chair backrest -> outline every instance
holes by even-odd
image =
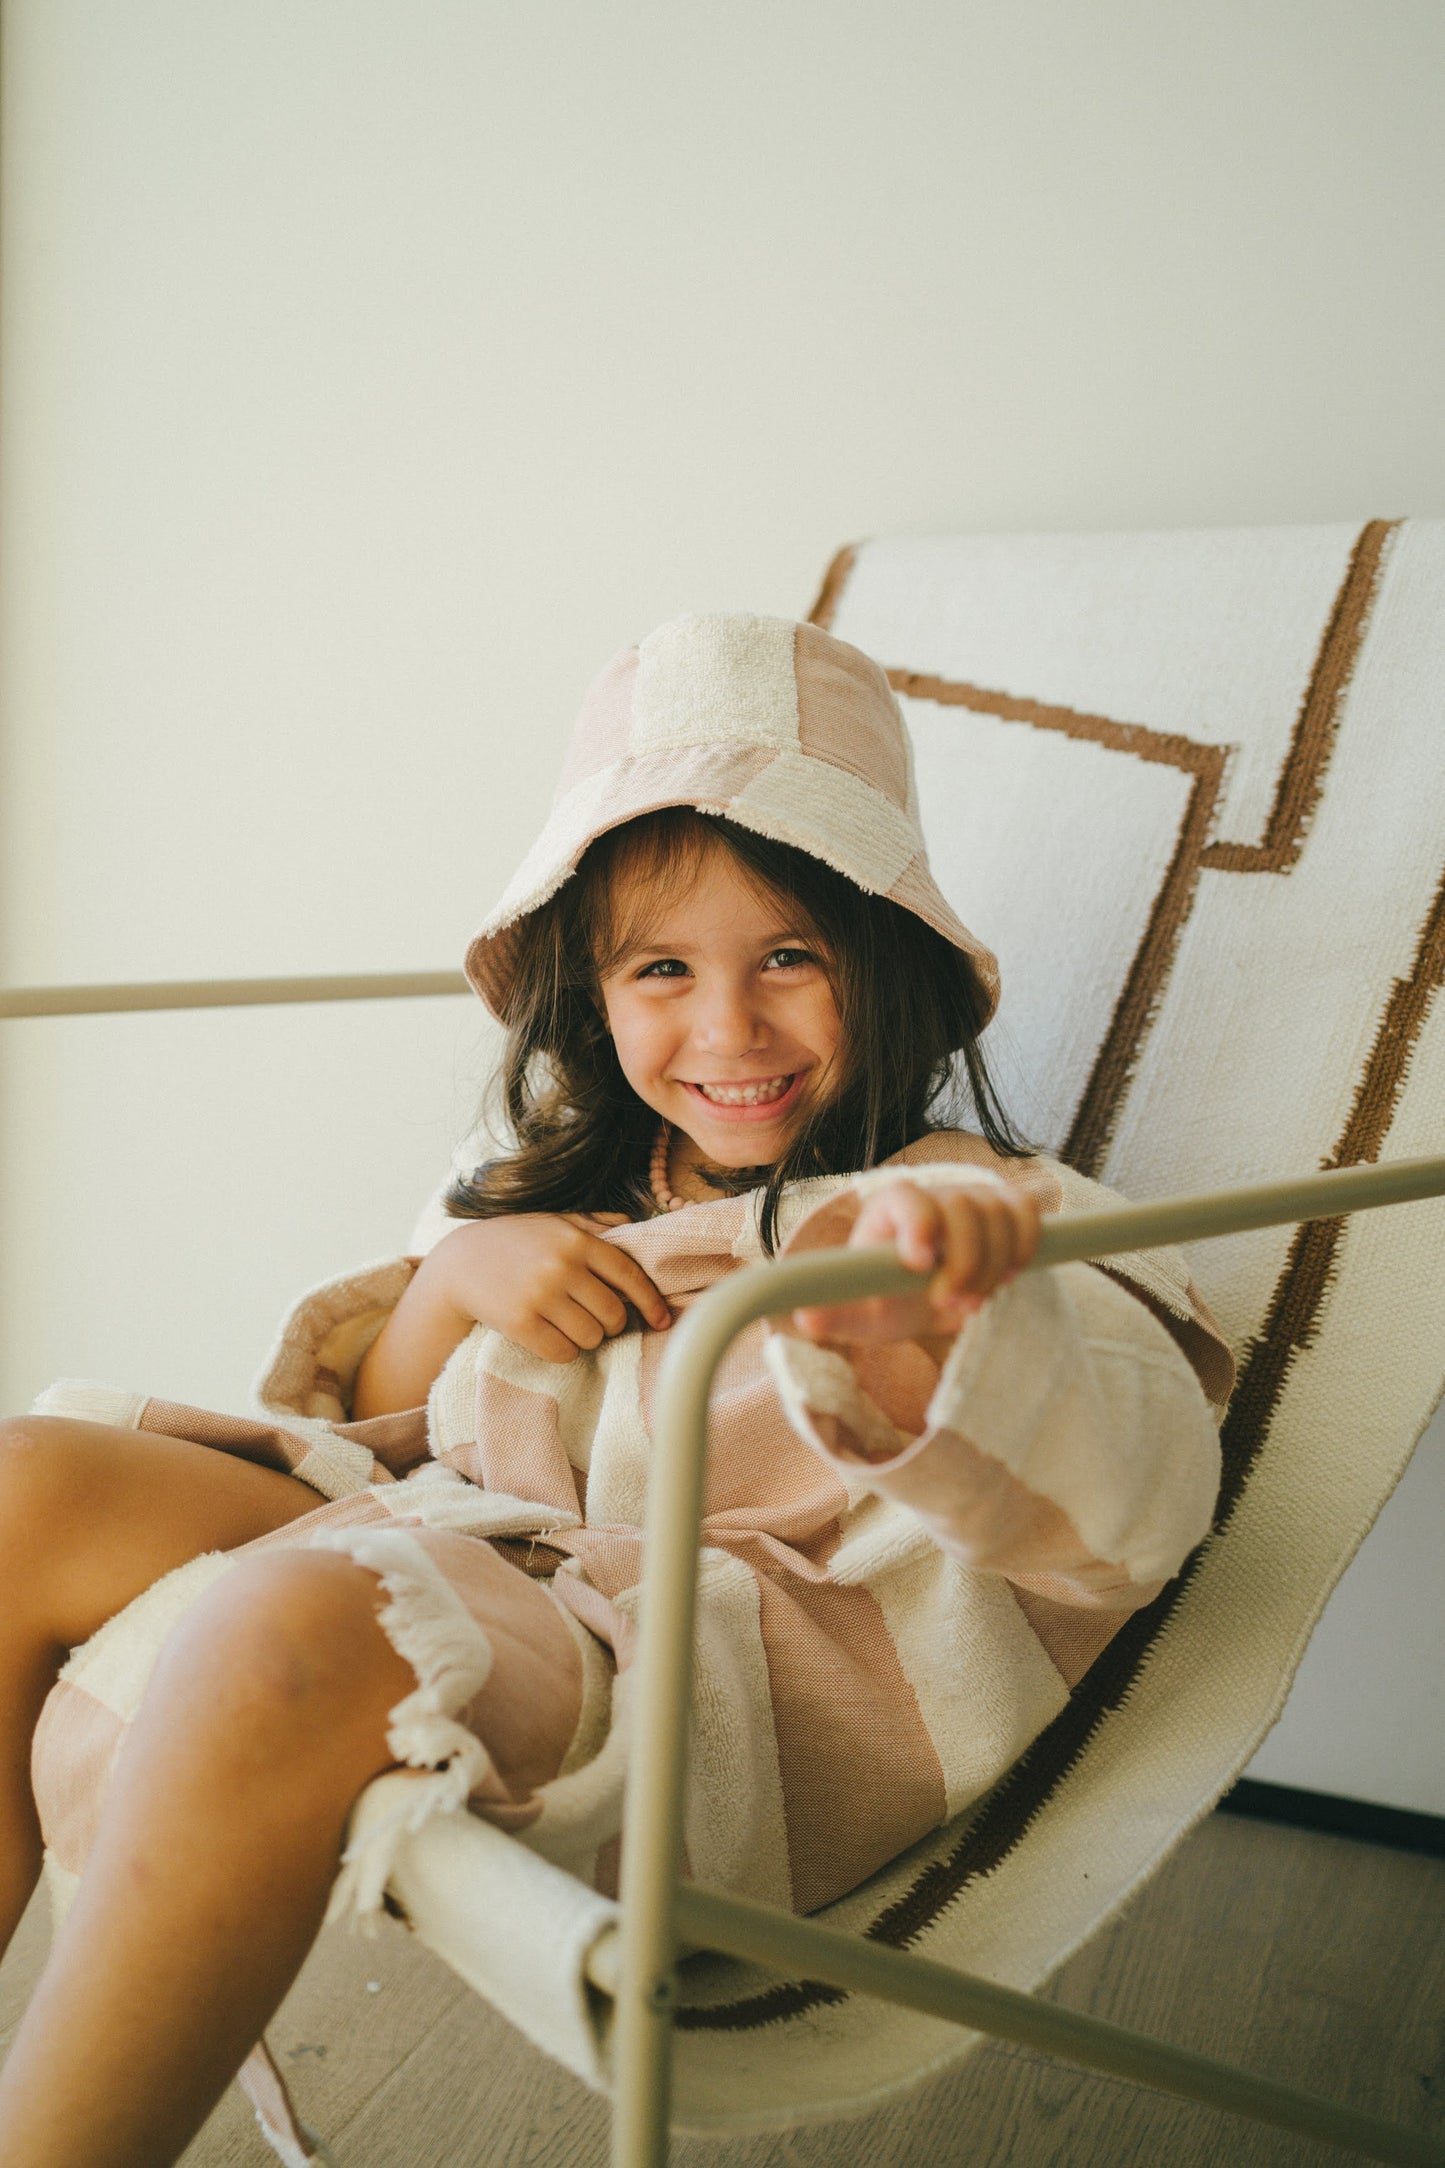
[[[912,731],[924,828],[939,885],[1001,958],[1003,1005],[986,1043],[1008,1107],[1037,1143],[1138,1199],[1445,1148],[1445,521],[1354,526],[1186,533],[911,538],[865,544],[835,559],[813,615],[888,667]],[[1217,1533],[1157,1604],[1131,1620],[1021,1764],[972,1816],[831,1909],[830,1919],[1027,1988],[1048,1974],[1131,1893],[1245,1764],[1276,1715],[1325,1598],[1398,1477],[1445,1384],[1445,1209],[1435,1202],[1213,1241],[1188,1256],[1242,1363],[1225,1434],[1226,1474]],[[961,2043],[908,2013],[843,2007],[802,1983],[740,1992],[736,1970],[699,1962],[678,2076],[680,2111],[693,2123],[751,2121],[871,2097]]]
[[[1004,998],[992,1041],[1007,1095],[1036,1139],[1081,1169],[1138,1198],[1395,1155],[1445,1144],[1432,998],[1445,975],[1445,522],[1371,522],[1364,526],[1184,533],[906,539],[845,552],[830,571],[818,614],[887,664],[911,726],[925,830],[940,884],[1001,955]],[[1300,1348],[1348,1309],[1340,1228],[1330,1225],[1298,1239],[1285,1228],[1211,1244],[1197,1255],[1199,1278],[1253,1373],[1240,1396],[1258,1411],[1266,1368],[1272,1405]],[[1445,1339],[1428,1321],[1418,1374],[1402,1376],[1399,1344],[1378,1351],[1384,1413],[1416,1431],[1439,1395]],[[1401,1219],[1355,1224],[1351,1239],[1400,1252],[1399,1278],[1407,1279],[1410,1233]],[[1409,1223],[1428,1244],[1437,1223],[1427,1205]]]

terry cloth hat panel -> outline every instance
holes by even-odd
[[[588,845],[612,827],[663,807],[690,804],[815,855],[868,892],[883,894],[913,912],[972,959],[990,1015],[997,1001],[996,959],[958,920],[931,877],[919,828],[909,740],[885,673],[861,651],[809,624],[742,613],[674,619],[610,661],[588,687],[547,825],[467,951],[467,976],[496,1015],[505,1012],[515,968],[518,923],[569,879]]]

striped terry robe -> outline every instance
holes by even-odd
[[[992,1786],[1054,1715],[1127,1615],[1151,1599],[1208,1532],[1219,1476],[1217,1429],[1235,1374],[1229,1349],[1176,1250],[1024,1273],[966,1321],[941,1368],[914,1342],[845,1350],[806,1342],[779,1320],[746,1328],[715,1381],[706,1492],[685,1841],[693,1878],[804,1912],[828,1903]],[[262,1420],[224,1416],[136,1394],[54,1387],[40,1406],[182,1437],[291,1471],[319,1492],[317,1509],[243,1549],[321,1545],[346,1552],[381,1578],[384,1626],[417,1673],[417,1689],[391,1713],[391,1751],[422,1772],[407,1822],[469,1808],[598,1888],[615,1888],[653,1398],[668,1334],[634,1328],[559,1366],[480,1326],[453,1353],[423,1409],[349,1423],[349,1382],[419,1260],[388,1261],[323,1285],[296,1304],[258,1386]],[[34,1772],[53,1893],[62,1905],[84,1861],[115,1754],[166,1633],[237,1554],[207,1554],[160,1580],[69,1658],[36,1733]],[[1050,1159],[1000,1160],[980,1138],[958,1130],[925,1137],[870,1174],[800,1182],[783,1199],[784,1252],[844,1243],[867,1191],[899,1175],[941,1188],[984,1166],[1039,1195],[1047,1212],[1097,1208],[1113,1194]],[[652,1277],[677,1314],[726,1273],[761,1260],[757,1191],[606,1231]],[[385,1826],[345,1856],[331,1912],[376,1910],[400,1832]],[[488,1712],[510,1693],[536,1707],[539,1748],[526,1781],[488,1738]],[[520,1661],[529,1638],[556,1651],[551,1671]]]

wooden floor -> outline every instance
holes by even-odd
[[[1067,1966],[1049,1991],[1053,1999],[1387,2116],[1445,2141],[1445,1861],[1217,1814],[1195,1831],[1127,1914]],[[269,2033],[305,2120],[327,2137],[342,2168],[602,2168],[607,2154],[607,2107],[537,2053],[400,1929],[387,1921],[374,1943],[334,1929],[323,1936]],[[769,2138],[674,2141],[675,2168],[992,2168],[1336,2168],[1350,2156],[1048,2062],[1025,2051],[991,2045],[885,2114]],[[245,2103],[233,2087],[184,2157],[184,2168],[275,2168]],[[45,1919],[34,1906],[0,1975],[0,2046],[9,2038],[45,1950]]]

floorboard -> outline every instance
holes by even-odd
[[[1191,1834],[1126,1915],[1094,1939],[1046,1990],[1050,1998],[1445,2137],[1445,1861],[1243,1818],[1215,1815]],[[607,2106],[538,2054],[402,1930],[385,1920],[373,1941],[339,1928],[325,1932],[269,2032],[305,2119],[326,2134],[343,2168],[603,2168],[607,2150]],[[735,2141],[680,2137],[672,2148],[677,2168],[1095,2168],[1339,2168],[1349,2155],[1058,2065],[1027,2051],[993,2044],[936,2078],[901,2105],[857,2121]],[[185,2155],[183,2168],[275,2168],[244,2101],[233,2087]],[[0,2046],[9,2038],[45,1952],[45,1923],[35,1906],[0,1972]]]

